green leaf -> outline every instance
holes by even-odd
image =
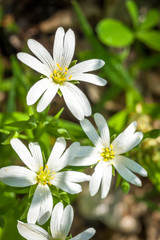
[[[123,131],[122,130],[124,127],[127,121],[128,113],[126,110],[123,110],[115,114],[110,118],[108,122],[110,127],[111,127],[117,132]]]
[[[4,228],[4,218],[1,214],[0,217],[0,228]]]
[[[137,103],[142,102],[143,98],[139,91],[137,90],[139,89],[132,89],[134,88],[130,89],[132,88],[128,89],[128,91],[126,91],[126,104],[128,111],[132,112],[133,111],[135,110],[135,107]]]
[[[112,175],[115,176],[115,169],[116,168],[112,167]]]
[[[159,11],[156,9],[151,9],[146,15],[144,20],[141,24],[140,27],[140,29],[149,29],[154,27],[159,23],[160,17],[160,11]]]
[[[102,19],[98,24],[96,28],[99,39],[105,44],[109,46],[116,47],[125,47],[129,45],[133,42],[134,38],[134,34],[131,32],[129,28],[119,21],[114,19]]]
[[[137,38],[149,47],[155,50],[160,51],[160,32],[155,30],[155,31],[144,32],[140,32],[137,34]]]
[[[37,127],[37,124],[35,122],[27,121],[15,121],[17,122],[12,122],[4,125],[6,126],[15,128],[19,130],[28,129],[33,129]]]
[[[123,180],[121,184],[121,188],[124,193],[127,194],[128,193],[130,189],[130,185],[127,181]]]
[[[11,144],[10,143],[11,139],[14,138],[18,138],[19,135],[17,131],[10,133],[5,140],[6,141],[4,141],[0,144],[5,145]]]
[[[145,133],[144,134],[143,140],[145,138],[156,138],[160,136],[160,129],[156,129],[149,131]]]
[[[70,204],[70,199],[67,193],[65,192],[61,192],[60,194],[60,198],[65,202],[68,204]]]
[[[62,128],[58,128],[60,129],[57,129],[57,132],[66,139],[70,140],[71,138],[71,137],[67,130]]]
[[[57,92],[61,98],[62,94],[62,93],[60,89],[59,88]]]
[[[145,114],[149,115],[154,119],[159,119],[160,117],[160,105],[158,103],[154,103],[152,104],[143,104],[142,107],[142,113]]]
[[[115,188],[116,190],[119,186],[121,182],[122,178],[120,174],[117,174],[116,185],[115,183]]]
[[[27,202],[24,210],[20,217],[20,220],[22,220],[26,218],[30,207],[30,203],[28,202]]]
[[[57,197],[60,198],[60,196],[59,189],[55,187],[52,185],[50,188],[52,195]]]
[[[76,64],[78,60],[74,60],[70,63],[69,68],[70,68],[76,65]]]
[[[64,110],[64,107],[61,109],[60,110],[54,117],[54,119],[59,119],[59,118]]]
[[[37,184],[33,185],[32,185],[29,190],[29,193],[28,198],[31,198],[33,196],[37,186]]]
[[[131,17],[134,27],[137,28],[138,24],[138,16],[139,12],[138,14],[138,8],[135,2],[136,1],[131,0],[127,0],[129,1],[126,1],[126,6]]]

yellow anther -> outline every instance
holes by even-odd
[[[51,182],[49,182],[47,183],[51,186],[52,185]]]
[[[110,148],[102,148],[102,152],[100,154],[102,158],[103,156],[103,160],[105,161],[108,161],[115,158],[115,154],[113,150],[113,146],[111,145],[110,144]]]
[[[72,75],[70,75],[69,80],[72,78]]]
[[[53,73],[51,73],[50,76],[51,79],[53,77]]]
[[[53,171],[52,174],[56,174],[57,173]]]
[[[50,177],[50,179],[53,179],[55,177]]]
[[[66,72],[69,70],[67,69],[69,68],[65,67]]]
[[[57,72],[57,70],[55,70],[54,69],[53,74],[56,74]]]
[[[41,166],[40,169],[41,171],[43,168],[43,166]]]
[[[48,168],[48,165],[45,165],[46,168]]]
[[[56,64],[60,71],[62,71],[64,69],[61,67],[60,66],[58,63]]]
[[[50,173],[50,170],[46,171],[49,173]]]

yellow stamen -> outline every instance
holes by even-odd
[[[50,180],[54,178],[55,172],[50,173],[52,172],[49,170],[47,165],[45,165],[45,169],[43,171],[43,167],[40,167],[39,171],[37,173],[37,183],[42,183],[40,184],[44,185],[48,184],[51,185],[51,184]]]
[[[62,71],[64,69],[61,67],[60,66],[58,63],[56,64],[60,71]]]
[[[115,154],[113,150],[113,146],[111,145],[110,144],[110,148],[102,148],[102,151],[100,155],[101,155],[102,158],[103,156],[103,161],[108,161],[115,158]]]
[[[72,78],[72,75],[70,75],[69,80]]]

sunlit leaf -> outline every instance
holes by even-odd
[[[131,17],[134,27],[137,28],[138,24],[138,16],[139,12],[138,14],[138,8],[135,2],[136,1],[131,0],[127,0],[126,2],[126,6]]]
[[[99,39],[105,44],[109,46],[116,47],[125,47],[129,45],[133,42],[134,38],[134,34],[132,32],[129,28],[119,21],[114,19],[102,19],[98,24],[96,28]]]
[[[160,137],[160,129],[155,129],[153,130],[152,130],[148,132],[144,133],[144,137],[142,138],[155,138]]]
[[[160,51],[160,32],[155,30],[154,31],[144,32],[140,32],[137,34],[137,38],[149,47],[155,50]]]
[[[140,26],[140,29],[147,29],[155,27],[159,22],[160,18],[160,11],[156,9],[153,9],[149,10]]]
[[[124,193],[127,194],[128,193],[130,189],[130,185],[127,181],[123,180],[121,184],[121,188]]]

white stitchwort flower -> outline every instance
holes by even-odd
[[[97,59],[88,60],[77,64],[70,67],[71,62],[74,54],[75,46],[75,37],[74,32],[70,29],[65,33],[63,28],[61,27],[56,30],[53,51],[53,59],[50,54],[41,44],[36,41],[32,39],[28,40],[28,45],[31,51],[36,55],[37,59],[29,54],[25,53],[18,53],[17,57],[21,61],[38,72],[44,75],[45,77],[34,84],[29,91],[27,95],[27,105],[33,105],[41,97],[38,103],[37,107],[37,111],[41,112],[49,105],[59,89],[63,95],[66,104],[72,113],[77,119],[82,120],[87,116],[91,115],[91,108],[88,100],[81,90],[74,85],[72,81],[82,81],[87,82],[101,86],[104,86],[107,82],[102,78],[90,73],[85,73],[87,72],[96,70],[100,68],[104,65],[104,61]]]
[[[30,207],[28,213],[27,218],[27,222],[35,224],[37,220],[40,225],[45,223],[49,218],[51,214],[53,206],[53,201],[51,192],[49,186],[53,185],[71,194],[76,194],[82,191],[81,186],[76,183],[90,180],[90,176],[80,172],[72,171],[61,171],[68,163],[69,159],[73,159],[77,153],[79,149],[79,143],[77,142],[73,143],[65,152],[66,143],[64,138],[58,138],[52,150],[46,165],[44,166],[43,162],[42,153],[40,147],[38,143],[29,143],[29,151],[26,147],[19,139],[15,138],[11,140],[11,144],[13,148],[19,156],[23,162],[28,168],[20,166],[10,166],[4,167],[0,169],[0,181],[1,181],[10,186],[17,187],[25,187],[37,184]]]
[[[105,198],[109,191],[111,183],[112,175],[112,164],[120,175],[127,181],[138,186],[141,186],[141,181],[136,175],[131,172],[132,171],[141,175],[145,177],[147,174],[146,170],[138,164],[132,160],[127,157],[120,155],[127,152],[136,146],[142,139],[144,135],[140,132],[136,132],[137,123],[135,121],[130,124],[126,129],[113,140],[110,145],[110,136],[108,126],[104,118],[101,114],[97,113],[94,115],[94,119],[99,131],[100,137],[97,132],[91,123],[87,119],[81,120],[81,125],[86,134],[91,141],[94,145],[94,147],[88,146],[82,146],[77,156],[74,161],[70,161],[69,165],[76,166],[84,166],[96,164],[93,175],[92,175],[90,180],[89,189],[91,196],[94,196],[98,191],[101,184],[101,198]]]
[[[40,227],[34,224],[29,224],[18,221],[18,225],[17,225],[19,233],[26,239],[33,240],[66,240],[68,234],[70,230],[72,224],[73,218],[73,209],[71,205],[66,206],[64,210],[63,208],[63,204],[60,202],[54,207],[51,218],[50,225],[51,234],[50,235],[47,231]],[[71,240],[87,240],[91,238],[95,233],[95,231],[93,228],[89,228],[76,236],[72,238],[68,238]]]

